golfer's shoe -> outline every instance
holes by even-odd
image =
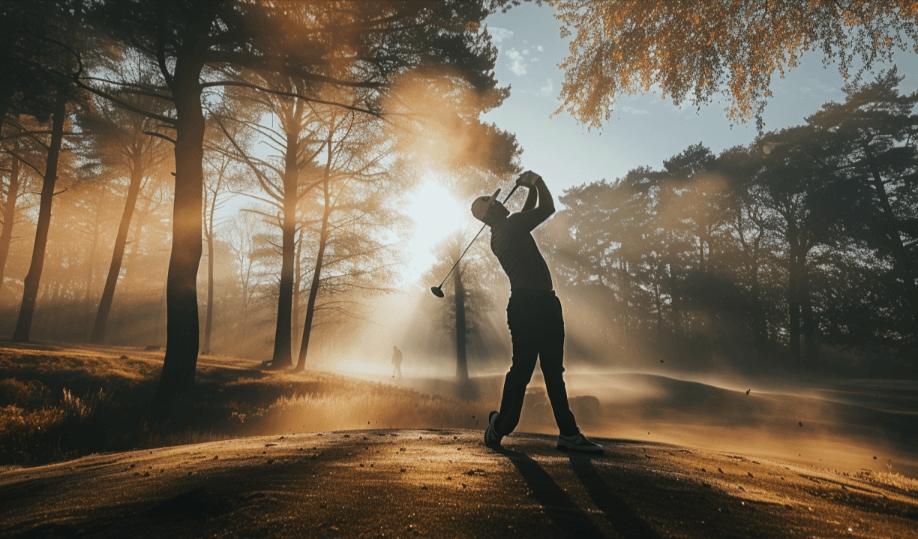
[[[593,442],[580,432],[578,427],[578,431],[575,435],[569,436],[559,435],[556,448],[563,451],[575,451],[589,454],[602,455],[604,450],[602,446]]]
[[[498,411],[491,411],[489,415],[489,423],[484,435],[484,442],[487,447],[499,447],[503,436],[497,433],[495,426],[498,415]]]

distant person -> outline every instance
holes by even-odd
[[[396,378],[396,373],[398,380],[402,378],[401,366],[403,358],[403,354],[398,348],[397,346],[393,345],[392,363],[394,367],[393,378]]]
[[[556,448],[602,455],[603,448],[582,434],[569,407],[563,375],[564,326],[561,304],[555,294],[549,269],[530,232],[555,213],[553,199],[541,176],[528,170],[517,179],[517,185],[528,188],[528,196],[521,211],[513,214],[497,199],[498,191],[491,196],[478,197],[472,204],[472,214],[490,227],[492,251],[510,280],[511,294],[507,310],[507,318],[512,340],[512,365],[506,376],[499,410],[490,413],[484,437],[486,446],[498,448],[503,437],[512,433],[519,423],[526,388],[531,379],[538,358],[545,381],[547,392],[560,433]]]

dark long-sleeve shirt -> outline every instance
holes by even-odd
[[[531,233],[534,228],[540,224],[530,210],[513,214],[491,227],[491,249],[499,261],[511,284],[511,291],[528,289],[550,291],[553,287],[549,269]]]

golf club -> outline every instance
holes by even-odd
[[[458,264],[459,262],[487,225],[484,224],[465,249],[441,282],[439,286],[435,286],[431,287],[431,292],[436,296],[440,298],[444,298],[442,287],[446,280]],[[503,201],[504,205],[520,186],[517,183]]]

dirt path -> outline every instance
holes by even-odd
[[[607,449],[604,457],[571,456],[555,450],[553,436],[515,434],[498,453],[481,444],[481,432],[461,430],[373,430],[241,439],[145,451],[93,456],[57,465],[0,472],[0,535],[7,537],[611,537],[642,538],[665,537],[914,537],[918,528],[918,494],[883,485],[853,470],[829,470],[669,445],[600,439]]]

